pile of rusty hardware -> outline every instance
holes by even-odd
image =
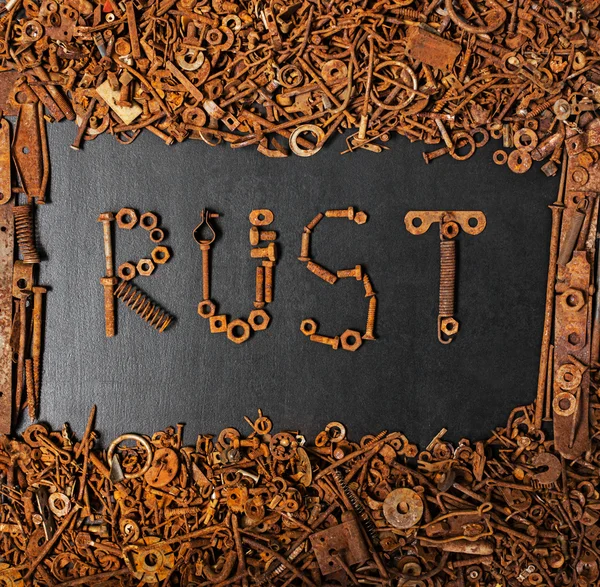
[[[600,512],[598,450],[590,451],[574,460],[565,460],[535,424],[532,406],[515,408],[504,427],[498,427],[487,441],[471,443],[464,438],[455,445],[445,441],[443,429],[421,453],[402,433],[386,431],[351,442],[342,423],[330,422],[311,444],[299,432],[273,431],[271,420],[261,413],[255,420],[247,418],[248,434],[226,427],[218,436],[200,435],[192,445],[184,445],[182,425],[147,436],[126,434],[115,439],[105,451],[95,446],[94,409],[81,440],[75,438],[68,425],[54,432],[40,424],[30,425],[19,440],[1,436],[0,455],[2,478],[0,583],[13,586],[138,585],[186,586],[269,585],[345,586],[356,585],[430,587],[596,585],[599,577]]]
[[[546,160],[542,170],[549,176],[557,172],[567,128],[583,128],[600,102],[600,38],[597,26],[600,2],[589,0],[569,4],[554,0],[537,3],[529,0],[410,0],[329,2],[285,0],[274,3],[220,0],[39,0],[7,0],[0,16],[0,107],[7,116],[42,103],[46,120],[74,119],[79,127],[72,148],[79,149],[84,142],[108,131],[121,143],[131,143],[144,128],[170,144],[191,138],[210,144],[229,143],[232,148],[253,146],[268,157],[314,155],[336,132],[346,132],[348,152],[359,148],[380,152],[394,133],[428,144],[445,143],[443,148],[425,155],[426,162],[445,153],[463,161],[489,140],[490,134],[514,152],[497,151],[494,161],[522,174],[533,162]]]

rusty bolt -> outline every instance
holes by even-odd
[[[276,259],[276,247],[274,242],[270,242],[267,247],[255,248],[251,249],[251,258],[267,258],[274,263]]]
[[[340,341],[340,337],[336,336],[332,338],[316,334],[310,335],[310,341],[325,344],[331,346],[334,350],[338,349]]]
[[[255,226],[250,227],[249,238],[251,246],[256,246],[262,241],[275,241],[277,237],[276,231],[270,230],[261,230]]]
[[[265,303],[264,298],[264,277],[265,269],[262,265],[256,267],[255,288],[255,300],[253,304],[256,309],[260,309],[264,307]]]
[[[337,276],[318,264],[313,262],[314,261],[309,261],[307,265],[307,269],[328,283],[333,285],[337,280]]]
[[[273,300],[273,271],[275,262],[270,260],[263,260],[262,265],[265,271],[264,291],[264,299],[265,303],[271,303]]]
[[[346,218],[350,220],[354,220],[354,215],[355,215],[353,206],[346,209],[341,209],[327,210],[324,215],[329,218]]]
[[[358,281],[362,281],[363,277],[362,272],[362,265],[356,265],[354,269],[344,270],[337,271],[337,278],[354,278]]]

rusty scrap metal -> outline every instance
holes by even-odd
[[[558,173],[566,128],[583,128],[600,101],[598,16],[595,2],[565,6],[551,2],[534,4],[501,0],[470,2],[463,0],[348,3],[282,2],[275,5],[225,2],[200,3],[193,0],[134,3],[46,0],[39,2],[8,2],[0,17],[2,64],[0,75],[0,107],[5,113],[31,117],[35,108],[45,108],[47,120],[72,119],[78,126],[73,149],[106,132],[127,145],[145,129],[169,144],[193,138],[212,146],[227,142],[232,148],[251,146],[267,157],[312,156],[336,133],[346,133],[347,153],[360,148],[380,153],[395,133],[426,144],[444,142],[446,149],[424,154],[426,161],[447,154],[460,161],[470,157],[485,141],[477,142],[472,135],[481,128],[513,150],[506,158],[509,168],[520,174],[531,168],[532,162],[546,160],[541,170],[549,176]]]

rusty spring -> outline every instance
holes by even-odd
[[[440,240],[440,278],[439,301],[439,316],[444,317],[452,317],[454,313],[455,289],[456,261],[456,242],[453,240]]]
[[[13,207],[13,211],[17,243],[22,255],[24,263],[39,263],[40,259],[35,240],[35,230],[33,216],[33,206],[28,204]]]
[[[140,316],[154,328],[162,332],[169,326],[173,319],[165,310],[155,303],[143,292],[130,282],[121,281],[113,294],[122,301],[132,310]]]

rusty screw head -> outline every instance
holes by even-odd
[[[155,269],[155,265],[152,259],[142,258],[144,259],[140,259],[137,265],[137,270],[140,275],[144,276],[148,276],[153,273]]]
[[[128,281],[132,279],[136,276],[137,272],[136,267],[133,263],[127,262],[120,265],[117,271],[117,275],[124,281]]]
[[[147,212],[142,214],[140,218],[140,226],[146,230],[153,231],[157,227],[158,223],[158,218],[156,214],[152,212]]]
[[[138,217],[137,213],[134,209],[130,208],[121,208],[117,214],[116,217],[117,224],[119,228],[129,230],[133,229],[136,225],[138,221]]]
[[[271,318],[265,310],[261,309],[256,309],[251,311],[248,319],[249,326],[255,331],[265,330],[268,326],[270,322]]]
[[[276,262],[276,247],[274,242],[270,242],[267,247],[255,248],[251,249],[251,258],[268,258],[272,262]]]
[[[158,246],[153,249],[151,256],[155,264],[165,264],[171,258],[171,253],[168,247],[164,246]]]
[[[99,222],[110,222],[114,220],[115,220],[115,214],[111,212],[104,212],[99,215],[99,216],[97,220]]]

